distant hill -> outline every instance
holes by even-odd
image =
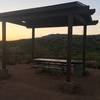
[[[35,57],[39,57],[52,58],[62,58],[62,59],[66,58],[67,54],[67,35],[65,34],[50,34],[52,35],[48,35],[40,38],[36,38],[35,41]],[[6,44],[8,44],[7,48],[8,50],[8,54],[9,58],[11,56],[15,57],[14,60],[15,58],[17,62],[17,58],[20,62],[19,58],[23,59],[21,60],[28,58],[26,59],[31,59],[31,55],[32,49],[31,45],[32,45],[31,39],[22,39],[24,40],[10,41]],[[87,38],[87,59],[100,60],[100,35],[88,35]],[[75,35],[73,36],[72,45],[72,52],[73,50],[72,55],[73,59],[81,59],[82,57],[81,52],[82,54],[82,36],[80,35]],[[0,43],[0,49],[1,47],[1,41]],[[1,53],[1,48],[0,51]]]

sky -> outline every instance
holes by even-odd
[[[59,4],[63,3],[72,2],[76,0],[0,0],[0,13],[5,12],[17,10],[27,9],[29,8],[33,8],[45,6]],[[28,29],[25,27],[13,24],[7,23],[7,39],[8,41],[15,40],[30,38],[31,38],[32,33],[31,31],[33,30],[29,29]],[[52,34],[67,33],[67,27],[61,27],[59,28],[39,28],[35,29],[35,37],[40,37],[45,35]],[[100,6],[100,0],[77,0],[85,4],[90,5],[90,8],[95,8],[96,10],[96,12],[93,16],[93,20],[94,19],[100,20],[100,12],[99,14]],[[95,26],[89,26],[88,29],[88,33],[89,35],[94,34],[100,34],[100,24],[99,24]],[[82,27],[74,27],[73,33],[76,34],[82,34]],[[2,38],[2,27],[0,22],[0,41]]]

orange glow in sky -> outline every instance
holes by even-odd
[[[31,38],[32,34],[31,30],[32,32],[32,30],[25,27],[9,23],[7,23],[7,38],[8,42],[10,40],[15,40],[24,39]],[[67,33],[67,27],[59,27],[57,28],[41,28],[35,29],[35,37],[39,37],[44,36],[50,34],[62,34],[60,33],[65,34]],[[94,26],[89,26],[88,29],[88,34],[100,34],[98,33],[99,29],[100,26],[98,25]],[[73,34],[82,34],[82,27],[74,27],[73,30]],[[2,33],[2,27],[0,22],[0,28],[1,32],[0,33]],[[2,34],[0,34],[1,36],[0,37],[0,41],[2,38]]]

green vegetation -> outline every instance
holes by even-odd
[[[35,57],[53,58],[56,58],[65,59],[67,55],[67,35],[63,34],[53,34],[55,35],[50,35],[39,38],[36,38],[35,43]],[[9,41],[7,44],[7,60],[8,58],[7,62],[8,64],[25,63],[29,63],[31,60],[31,55],[32,49],[31,44],[32,46],[31,39],[23,39],[25,40]],[[91,66],[98,67],[99,69],[100,65],[100,35],[89,35],[91,36],[87,36],[87,61],[90,60],[92,60],[90,66],[91,68]],[[75,59],[82,59],[82,36],[80,35],[75,35],[73,36],[72,47],[72,58]],[[2,45],[0,41],[0,57],[1,59],[2,49]]]

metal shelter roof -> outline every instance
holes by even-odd
[[[75,2],[67,3],[56,5],[43,7],[27,9],[23,10],[14,11],[2,13],[0,13],[0,21],[4,21],[9,22],[16,24],[22,25],[27,27],[30,28],[35,27],[33,28],[46,27],[55,27],[64,26],[68,26],[68,18],[69,16],[73,16],[73,26],[88,25],[94,25],[98,23],[97,19],[96,21],[92,20],[91,14],[92,16],[95,12],[95,9],[90,9],[90,7],[89,6],[77,1]]]

